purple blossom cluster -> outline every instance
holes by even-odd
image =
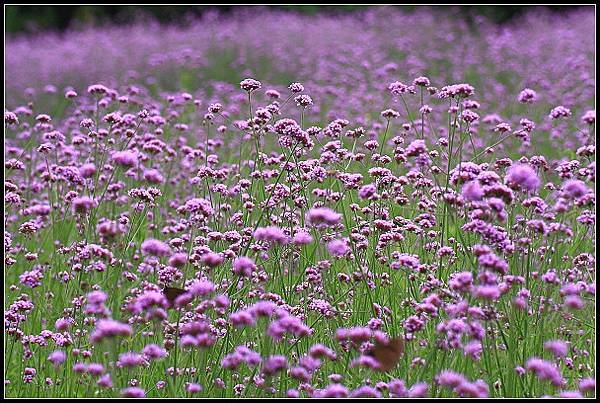
[[[386,7],[372,7],[353,14],[308,16],[259,8],[240,8],[227,17],[210,10],[191,23],[163,26],[146,20],[127,26],[86,27],[60,35],[41,33],[6,39],[5,175],[5,359],[5,388],[9,397],[402,397],[591,397],[595,395],[595,143],[593,10],[585,7],[564,14],[536,11],[500,27],[479,16],[468,23],[452,9],[418,8],[413,14]]]

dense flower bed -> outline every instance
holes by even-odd
[[[355,14],[305,16],[251,8],[224,17],[213,13],[177,26],[161,26],[151,22],[6,39],[5,177],[5,385],[7,397],[73,397],[272,397],[489,397],[594,396],[595,390],[595,140],[594,11],[590,7],[559,16],[538,11],[502,27],[480,19],[467,23],[455,10],[422,8],[408,15],[390,8],[377,7]]]

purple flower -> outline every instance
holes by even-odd
[[[480,379],[474,382],[465,382],[457,386],[454,391],[458,396],[462,397],[481,398],[485,398],[489,396],[489,389],[487,385],[484,381]]]
[[[454,388],[463,383],[467,381],[463,375],[458,373],[451,370],[443,370],[437,375],[436,379],[439,385],[451,388]]]
[[[370,199],[374,196],[376,195],[376,191],[377,189],[375,185],[373,184],[368,184],[361,187],[358,194],[361,199]]]
[[[473,360],[478,361],[480,358],[483,351],[483,347],[480,341],[476,340],[473,340],[469,342],[463,347],[464,354],[472,358]]]
[[[585,113],[581,118],[583,122],[589,125],[593,125],[595,122],[595,110],[589,110],[585,112]]]
[[[564,304],[567,308],[575,310],[581,309],[585,306],[585,302],[584,301],[580,296],[576,295],[567,295],[564,300]]]
[[[181,267],[185,265],[187,263],[188,257],[186,253],[174,253],[169,259],[168,263],[172,266],[177,267]]]
[[[423,398],[427,396],[428,389],[428,385],[424,382],[420,382],[413,385],[410,389],[408,393],[408,397]]]
[[[237,367],[243,363],[245,363],[249,366],[254,366],[258,365],[261,361],[260,355],[256,352],[251,350],[247,347],[242,345],[237,347],[232,353],[228,354],[222,359],[221,364],[223,368],[235,370]]]
[[[559,397],[564,398],[582,398],[584,397],[580,391],[562,391],[559,395]]]
[[[585,393],[586,392],[595,391],[595,378],[589,377],[588,378],[584,378],[579,381],[579,389],[580,391]]]
[[[389,84],[388,89],[393,95],[400,95],[409,92],[409,87],[405,84],[401,82],[397,81],[396,81]]]
[[[135,152],[128,150],[123,150],[125,151],[120,151],[113,153],[112,158],[115,163],[122,166],[127,167],[136,167],[138,163],[138,156]]]
[[[95,330],[91,334],[89,338],[92,343],[97,343],[101,342],[104,338],[111,337],[120,336],[125,337],[133,335],[133,329],[129,325],[110,319],[102,319],[97,322]]]
[[[403,267],[414,269],[418,269],[420,263],[418,255],[412,255],[404,253],[400,253],[397,258],[396,261],[391,264],[391,268],[397,270]]]
[[[291,398],[296,398],[300,397],[300,392],[296,389],[288,389],[286,392],[286,397]]]
[[[460,97],[468,97],[474,94],[474,87],[470,85],[465,83],[457,84],[442,87],[438,94],[437,94],[439,98]]]
[[[312,105],[313,103],[312,98],[306,94],[302,94],[294,98],[294,100],[297,106],[301,107],[306,108]]]
[[[519,188],[527,192],[536,192],[540,185],[540,180],[536,172],[530,165],[524,164],[514,164],[508,170],[505,179],[506,184],[512,187]]]
[[[122,397],[133,398],[144,398],[145,396],[145,390],[137,387],[129,387],[121,390],[121,395]]]
[[[537,378],[541,380],[548,380],[556,387],[562,387],[565,381],[560,372],[559,368],[554,364],[548,361],[543,360],[536,357],[531,357],[527,362],[525,366],[526,369],[536,374]]]
[[[308,232],[302,231],[301,231],[296,232],[296,233],[292,239],[292,242],[296,245],[302,246],[303,245],[307,245],[313,242],[313,238]]]
[[[301,83],[295,82],[293,83],[291,83],[288,87],[291,92],[296,93],[302,92],[304,91],[304,87]]]
[[[157,169],[152,169],[150,170],[146,170],[144,173],[144,179],[151,183],[156,184],[160,184],[164,182],[164,178],[161,174]]]
[[[165,243],[159,240],[150,238],[144,241],[141,246],[141,251],[146,255],[150,255],[160,257],[165,257],[171,255],[171,250],[169,246]]]
[[[118,364],[123,367],[134,367],[139,366],[144,364],[145,362],[144,356],[138,353],[132,352],[127,352],[119,355]]]
[[[427,153],[428,149],[424,140],[418,139],[416,139],[411,142],[406,148],[406,155],[410,157],[416,157],[421,155]]]
[[[407,397],[408,391],[403,380],[399,379],[394,379],[388,382],[388,388],[390,395],[390,397]]]
[[[82,362],[76,362],[73,366],[73,372],[77,373],[78,374],[82,374],[86,372],[87,370],[87,364],[86,364]]]
[[[305,336],[311,334],[311,329],[307,325],[302,322],[302,320],[295,316],[287,314],[279,318],[271,323],[267,329],[266,333],[276,341],[281,341],[285,333],[290,333],[297,337]]]
[[[553,119],[565,118],[571,116],[571,112],[570,109],[561,105],[552,109],[549,115],[550,118]]]
[[[35,270],[27,271],[23,272],[19,277],[19,281],[24,285],[31,288],[35,288],[41,285],[44,276],[42,272],[38,269],[33,269]]]
[[[413,85],[418,86],[426,87],[430,85],[430,81],[428,77],[423,76],[419,76],[413,80]]]
[[[65,352],[60,350],[56,350],[49,355],[48,360],[54,364],[56,366],[57,366],[63,363],[66,359],[66,354]]]
[[[15,113],[7,111],[5,111],[5,123],[11,125],[15,125],[19,124],[19,120],[17,115]]]
[[[365,385],[356,389],[351,392],[350,397],[355,398],[362,397],[366,397],[377,398],[382,397],[382,394],[376,389],[370,386],[366,385]]]
[[[345,240],[338,239],[330,241],[327,245],[327,249],[330,254],[334,256],[339,257],[344,255],[350,251],[350,249]]]
[[[288,242],[288,238],[282,230],[278,227],[274,226],[268,227],[260,227],[255,230],[254,234],[254,238],[259,241],[265,241],[269,243],[277,243],[283,245]]]
[[[241,89],[245,91],[250,92],[257,90],[261,88],[261,84],[259,81],[249,78],[248,78],[241,81],[240,84]]]
[[[211,204],[208,200],[201,198],[193,198],[188,200],[181,206],[177,207],[177,212],[181,214],[185,213],[189,213],[198,214],[203,216],[208,217],[214,214],[214,211]]]
[[[478,181],[471,181],[464,184],[462,188],[462,195],[466,200],[471,201],[476,201],[481,200],[484,196],[484,192],[481,186]]]
[[[167,353],[165,349],[155,344],[149,344],[144,347],[143,352],[143,353],[147,358],[152,359],[158,359],[163,358],[167,356]]]
[[[337,355],[333,350],[322,344],[314,344],[309,350],[309,355],[315,357],[319,358],[324,356],[327,357],[332,360],[336,360],[337,356]]]
[[[110,374],[104,374],[104,375],[100,377],[100,378],[97,382],[98,385],[103,388],[112,388],[113,386],[113,384],[112,379]]]
[[[285,356],[281,355],[275,355],[268,357],[265,361],[263,365],[263,372],[267,375],[273,375],[278,372],[286,368],[287,366],[287,360]]]
[[[449,285],[451,289],[462,292],[466,292],[471,290],[473,283],[473,276],[471,272],[461,272],[459,273],[454,273],[449,281]]]
[[[527,88],[526,88],[520,92],[518,97],[518,101],[522,103],[533,103],[537,98],[537,94],[534,90]]]
[[[215,285],[211,281],[207,280],[196,280],[189,286],[188,291],[191,294],[196,297],[204,297],[209,295],[215,291]]]
[[[381,364],[373,357],[366,355],[362,355],[357,358],[352,360],[349,365],[350,369],[356,366],[361,366],[366,368],[377,369],[381,368]]]
[[[220,254],[212,252],[209,252],[202,255],[201,259],[202,263],[209,267],[213,268],[219,266],[222,262],[223,264],[224,258]]]
[[[84,214],[93,208],[97,206],[97,202],[92,198],[85,196],[77,197],[72,200],[72,205],[73,213],[78,214]]]
[[[202,387],[200,384],[194,383],[187,383],[185,388],[186,392],[191,393],[189,394],[194,394],[198,393],[202,391]]]
[[[242,256],[233,261],[232,269],[233,273],[239,275],[243,277],[250,277],[253,271],[255,271],[257,267],[252,259],[244,256]]]
[[[99,376],[103,374],[105,370],[104,366],[100,363],[89,363],[87,367],[87,371],[90,375],[95,376]]]
[[[588,193],[589,189],[583,181],[572,179],[574,180],[569,180],[565,181],[562,187],[563,192],[570,198],[576,199]]]
[[[501,297],[501,292],[497,285],[482,285],[475,287],[473,295],[478,298],[492,300],[497,300]]]
[[[316,391],[313,397],[328,398],[344,398],[350,396],[350,391],[344,386],[338,383],[328,384],[324,389]]]
[[[308,211],[305,218],[308,223],[317,227],[321,227],[334,226],[340,223],[342,218],[342,215],[336,212],[331,209],[326,207],[320,208],[314,208]]]
[[[551,340],[553,341],[548,341],[544,343],[544,349],[545,349],[551,352],[556,357],[564,357],[567,355],[568,351],[568,347],[567,343],[561,340]]]

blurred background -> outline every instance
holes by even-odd
[[[238,6],[122,6],[117,5],[69,6],[49,6],[5,5],[5,29],[7,33],[20,33],[50,30],[62,31],[84,25],[101,25],[107,23],[126,23],[131,21],[150,17],[164,23],[181,20],[182,17],[197,16],[208,10],[218,9],[221,13],[228,13]],[[504,23],[532,9],[542,7],[558,13],[582,6],[483,6],[430,6],[434,8],[452,8],[455,13],[458,9],[467,20],[471,20],[477,16],[482,16],[496,23]],[[306,6],[268,6],[274,8],[308,14],[321,13],[345,13],[357,11],[372,6],[360,5],[340,5],[330,6],[308,5]],[[406,12],[413,10],[419,6],[395,6]]]

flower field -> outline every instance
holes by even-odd
[[[556,15],[538,8],[501,26],[482,18],[467,20],[457,10],[420,7],[412,14],[384,6],[351,13],[305,15],[262,8],[237,9],[227,15],[211,12],[167,26],[151,21],[7,37],[5,49],[4,387],[8,397],[595,397],[595,10],[589,6]]]

